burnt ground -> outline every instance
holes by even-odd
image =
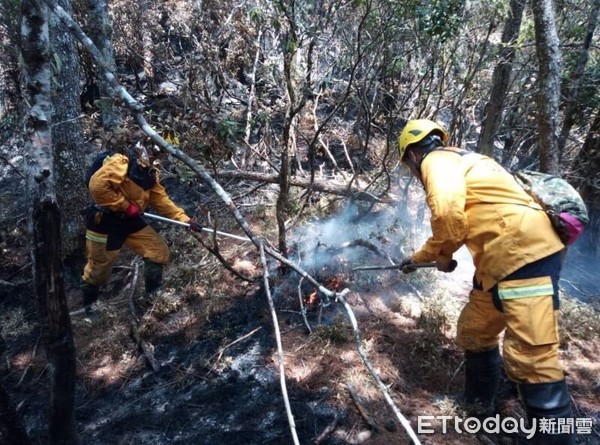
[[[103,291],[98,309],[100,318],[92,324],[75,315],[72,320],[77,353],[76,415],[82,444],[293,444],[281,389],[274,325],[262,281],[259,258],[253,246],[225,239],[219,242],[220,253],[237,271],[256,280],[247,283],[230,273],[189,233],[172,226],[159,225],[171,248],[172,260],[166,273],[164,289],[150,302],[143,298],[142,264],[124,249],[110,283]],[[462,355],[453,342],[456,319],[467,294],[472,270],[466,257],[459,258],[460,268],[451,275],[425,269],[408,276],[392,271],[352,271],[359,264],[386,264],[380,252],[395,252],[399,235],[407,242],[420,228],[408,233],[398,221],[394,210],[387,207],[362,215],[339,211],[327,216],[316,211],[292,232],[293,258],[328,287],[352,289],[347,299],[357,318],[365,351],[396,404],[416,429],[418,415],[461,415],[451,398],[462,390]],[[398,444],[411,443],[361,360],[345,310],[339,303],[319,298],[309,305],[314,289],[294,274],[280,275],[277,264],[270,262],[271,286],[285,358],[285,381],[299,443],[344,444]],[[12,397],[35,444],[47,444],[47,368],[34,308],[24,219],[15,219],[3,229],[0,278],[5,281],[0,287],[0,320],[6,347],[0,362],[0,378]],[[598,294],[589,294],[585,304],[565,293],[561,320],[563,340],[561,351],[578,416],[595,420],[593,432],[580,436],[578,443],[599,443],[600,389]],[[438,425],[434,434],[419,434],[422,444],[468,444],[511,443],[512,438],[500,436],[482,438],[472,434],[451,432],[442,434]],[[496,406],[501,416],[523,416],[513,385],[504,381]],[[272,206],[258,206],[248,216],[254,228],[274,240]],[[65,273],[70,309],[79,309],[78,268]],[[194,201],[202,191],[197,189],[177,191],[172,197],[195,214]],[[234,224],[220,214],[221,230],[239,233]],[[577,271],[569,274],[569,284],[576,285]],[[139,337],[148,346],[144,355]]]

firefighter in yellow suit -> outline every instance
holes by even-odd
[[[88,208],[86,219],[86,248],[87,262],[84,268],[82,279],[83,303],[86,316],[94,315],[91,307],[98,299],[99,287],[108,281],[113,266],[123,245],[127,246],[134,252],[144,258],[145,294],[150,295],[162,285],[163,266],[169,262],[169,249],[164,239],[142,219],[142,213],[150,206],[161,215],[179,221],[189,223],[191,230],[200,231],[202,227],[187,215],[184,210],[174,204],[159,180],[158,160],[159,148],[149,144],[143,145],[139,143],[127,154],[116,153],[105,159],[103,164],[89,179],[89,188],[94,204]]]
[[[535,418],[539,429],[540,419],[573,418],[570,397],[558,355],[559,339],[557,327],[558,309],[558,283],[564,246],[555,232],[547,215],[518,184],[511,175],[491,158],[472,152],[447,146],[448,136],[444,128],[431,120],[418,119],[407,122],[398,140],[400,156],[422,183],[431,213],[431,236],[417,252],[402,261],[402,270],[406,273],[414,271],[410,264],[436,261],[439,270],[450,273],[456,265],[451,256],[464,244],[474,259],[475,274],[468,302],[460,314],[457,329],[457,343],[465,352],[465,377],[464,402],[468,405],[478,405],[490,413],[501,374],[502,361],[507,376],[516,383],[530,421]],[[533,443],[554,444],[573,444],[573,434],[545,434],[537,433]],[[504,331],[502,360],[499,351],[499,335]]]

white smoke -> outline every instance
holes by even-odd
[[[399,260],[405,255],[406,247],[406,223],[402,222],[397,208],[387,205],[370,212],[366,212],[358,205],[350,202],[342,211],[325,219],[314,219],[299,228],[292,234],[291,239],[296,257],[306,269],[319,269],[329,265],[333,261],[342,259],[350,266],[357,266],[368,260],[382,264],[390,264],[389,259]]]

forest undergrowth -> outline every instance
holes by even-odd
[[[278,361],[273,326],[262,282],[260,260],[252,244],[219,239],[219,252],[246,281],[231,273],[201,245],[198,236],[173,226],[157,226],[169,242],[172,256],[163,290],[151,302],[143,298],[142,262],[124,250],[98,306],[99,319],[91,324],[79,316],[72,319],[77,352],[77,389],[76,414],[82,440],[87,444],[246,443],[292,443],[278,380]],[[356,264],[381,264],[382,258],[370,245],[376,234],[383,247],[395,231],[365,231],[355,234],[363,243],[331,245],[325,223],[332,219],[339,229],[341,208],[331,215],[314,213],[298,228],[295,243],[299,263],[331,289],[350,288],[349,303],[357,317],[365,351],[399,408],[416,430],[417,416],[462,415],[452,400],[462,389],[462,354],[453,342],[457,317],[467,295],[472,269],[466,258],[452,275],[426,269],[407,276],[394,271],[353,271]],[[310,285],[291,274],[281,275],[277,263],[271,262],[271,287],[282,337],[288,392],[301,443],[346,444],[410,443],[359,356],[347,315],[340,304],[321,298]],[[2,334],[7,345],[0,371],[35,443],[44,443],[46,432],[45,409],[48,371],[40,338],[28,271],[11,280],[15,287],[2,287],[0,297]],[[595,300],[585,303],[563,294],[561,356],[566,369],[578,418],[600,418],[599,311]],[[450,430],[445,435],[435,426],[435,433],[418,435],[424,444],[512,443],[508,437],[483,438]],[[496,406],[501,416],[523,417],[514,386],[504,379]],[[27,258],[18,226],[2,243],[6,258]],[[75,273],[67,279],[69,307],[75,311],[81,304]],[[270,228],[261,223],[272,218],[273,208],[266,206],[249,219],[255,227]],[[597,427],[577,443],[597,443]],[[13,269],[5,259],[1,270],[3,278]],[[235,232],[235,227],[222,220],[220,229]],[[390,209],[372,208],[372,214],[390,214]],[[202,242],[211,244],[211,236],[201,235]],[[318,224],[319,232],[305,227]]]

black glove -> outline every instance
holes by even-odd
[[[402,272],[406,274],[409,273],[416,271],[416,268],[409,267],[413,264],[415,264],[411,257],[405,257],[400,263],[398,267]]]
[[[436,259],[436,266],[438,270],[444,272],[448,273],[452,272],[456,269],[457,265],[457,261],[456,260],[444,261],[438,259],[437,261]]]
[[[197,232],[201,232],[202,230],[202,226],[197,222],[193,219],[190,219],[189,223],[188,221],[189,226],[189,230],[192,231]]]

